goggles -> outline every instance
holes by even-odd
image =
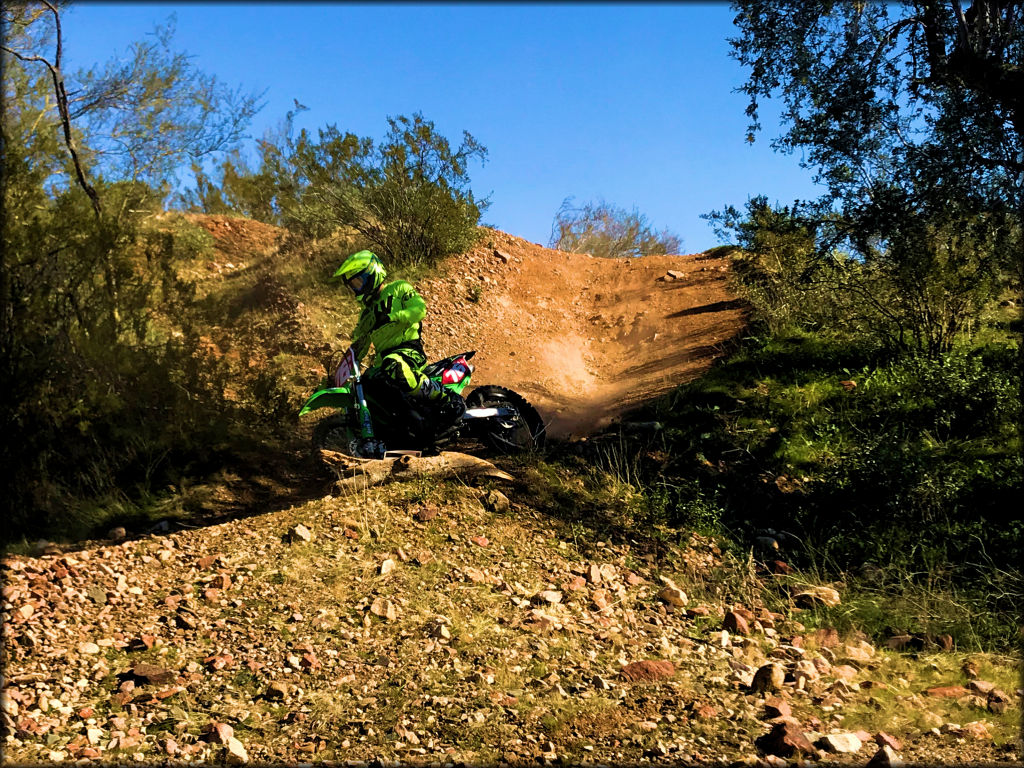
[[[357,295],[361,294],[367,282],[368,277],[364,272],[348,279],[346,283],[353,291]]]

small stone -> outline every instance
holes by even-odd
[[[902,749],[902,744],[898,739],[883,731],[879,731],[874,738],[875,742],[881,747],[888,746],[892,751],[897,752]]]
[[[810,660],[803,659],[796,662],[793,669],[793,676],[799,685],[800,678],[805,679],[805,684],[817,680],[819,676],[819,672],[817,666]]]
[[[976,740],[988,740],[992,739],[988,724],[983,721],[975,721],[964,724],[961,729],[962,736]]]
[[[432,505],[428,506],[424,506],[417,511],[414,516],[417,521],[422,522],[428,522],[437,517],[439,513],[437,507]]]
[[[849,665],[842,664],[833,666],[830,671],[830,674],[838,679],[845,680],[852,680],[859,675],[859,670],[856,668]]]
[[[137,678],[141,678],[152,684],[162,684],[170,682],[175,676],[173,671],[156,665],[144,662],[138,662],[131,669],[132,674]]]
[[[470,541],[475,544],[482,547],[487,547],[490,542],[486,537],[482,536],[475,536],[470,538]]]
[[[990,682],[977,679],[970,681],[966,687],[969,691],[986,696],[993,690],[996,688],[995,684]]]
[[[968,694],[968,690],[962,686],[939,686],[930,688],[925,691],[926,695],[935,698],[959,698]]]
[[[869,643],[863,640],[854,644],[850,643],[845,644],[840,655],[846,659],[856,662],[868,662],[875,656],[875,648]]]
[[[896,750],[888,745],[882,745],[879,749],[867,764],[871,768],[901,768],[904,764],[897,754]]]
[[[249,758],[246,750],[241,741],[234,737],[231,737],[228,742],[225,748],[225,759],[228,764],[244,764],[248,762]]]
[[[288,683],[276,681],[269,684],[265,697],[269,700],[278,700],[278,701],[286,699],[291,694],[291,687]]]
[[[779,717],[792,717],[792,709],[789,703],[782,699],[777,697],[769,697],[764,703],[766,718],[773,719]]]
[[[1010,704],[1010,697],[1000,689],[996,688],[989,692],[987,700],[987,707],[989,711],[995,714],[1002,714]]]
[[[381,564],[379,570],[380,575],[385,575],[395,570],[397,564],[395,560],[391,558],[386,558]]]
[[[554,590],[543,590],[532,597],[532,603],[539,604],[547,603],[550,604],[558,604],[562,602],[563,598],[562,593]]]
[[[675,667],[672,662],[661,660],[644,660],[628,664],[622,669],[620,674],[629,682],[648,681],[654,681],[666,679],[673,677],[675,673]]]
[[[90,655],[98,654],[100,650],[99,646],[95,643],[91,642],[84,642],[79,644],[78,648],[80,653]]]
[[[669,579],[663,579],[665,585],[659,592],[657,597],[664,602],[677,607],[684,607],[688,601],[687,595]]]
[[[297,524],[288,530],[286,534],[286,540],[290,543],[295,543],[300,542],[307,543],[311,541],[313,537],[312,532],[304,524]]]
[[[227,745],[234,734],[233,728],[228,724],[220,722],[211,722],[204,728],[203,733],[204,739],[209,742],[216,744]]]

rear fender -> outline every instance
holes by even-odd
[[[323,389],[316,392],[305,402],[299,412],[300,417],[314,410],[323,408],[346,409],[352,407],[353,397],[351,390],[348,386]]]

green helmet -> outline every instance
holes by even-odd
[[[349,256],[333,275],[331,280],[342,281],[362,300],[376,292],[382,285],[387,273],[378,257],[369,250],[363,250]]]

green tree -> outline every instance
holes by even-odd
[[[823,0],[741,0],[734,5],[739,36],[732,40],[733,54],[751,73],[742,89],[749,97],[750,141],[761,127],[758,120],[760,99],[782,97],[784,131],[772,144],[781,151],[800,150],[827,191],[820,204],[831,207],[833,215],[818,228],[818,254],[824,262],[846,253],[847,289],[861,294],[860,306],[873,307],[875,320],[887,316],[890,331],[904,345],[933,353],[949,347],[957,333],[971,328],[981,308],[1004,283],[994,278],[1014,274],[1018,289],[1024,273],[1024,253],[1018,236],[1024,208],[1024,37],[1019,4],[979,0],[963,11],[959,2],[916,1],[903,4],[834,3]]]
[[[2,123],[3,235],[0,293],[0,387],[5,393],[0,410],[0,427],[6,436],[0,460],[5,468],[2,496],[6,522],[16,530],[60,522],[72,525],[66,511],[72,501],[111,490],[116,480],[144,476],[156,461],[186,444],[189,431],[216,423],[221,410],[215,369],[199,364],[195,328],[190,325],[191,287],[177,277],[183,242],[150,221],[170,188],[173,171],[188,158],[231,145],[256,106],[253,98],[240,105],[181,56],[157,54],[151,46],[137,47],[130,64],[68,75],[62,69],[62,7],[45,1],[2,8],[4,110]],[[158,46],[168,52],[169,36],[162,35]],[[217,115],[224,108],[232,114],[223,121]]]
[[[428,263],[470,247],[478,237],[477,224],[488,203],[473,196],[467,167],[474,160],[484,161],[487,150],[466,131],[457,149],[437,131],[433,123],[417,112],[411,117],[388,118],[389,129],[383,141],[374,148],[372,141],[341,133],[333,126],[322,132],[318,144],[305,144],[300,136],[296,164],[310,184],[299,205],[311,219],[319,220],[327,213],[338,225],[351,226],[371,243],[389,263]]]
[[[682,246],[681,239],[667,229],[658,232],[653,229],[646,217],[635,208],[631,211],[613,206],[603,201],[589,202],[580,207],[574,206],[572,197],[565,199],[555,216],[549,246],[574,253],[588,253],[600,257],[632,257],[680,252]]]

